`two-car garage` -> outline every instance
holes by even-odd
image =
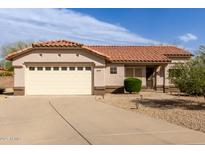
[[[89,47],[82,44],[70,41],[64,40],[55,40],[51,41],[32,43],[32,45],[17,52],[11,54],[5,59],[12,61],[12,65],[14,66],[14,95],[82,95],[103,94],[105,85],[104,78],[104,69],[109,57]]]
[[[78,65],[77,66],[73,65],[70,66],[66,65],[58,66],[60,65],[38,65],[36,66],[28,66],[26,67],[25,78],[25,94],[28,95],[83,95],[88,95],[92,94],[92,72],[93,68],[92,66]]]

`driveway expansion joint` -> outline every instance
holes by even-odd
[[[69,125],[75,132],[76,130],[76,133],[82,137],[89,145],[93,145],[92,144],[80,131],[76,128],[62,115],[55,107],[51,102],[49,99],[49,104],[54,111]]]

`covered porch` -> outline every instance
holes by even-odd
[[[147,64],[143,65],[135,64],[124,65],[125,71],[125,78],[130,77],[135,77],[141,80],[142,80],[142,90],[147,91],[151,90],[155,90],[165,92],[165,86],[166,74],[165,69],[167,64]]]

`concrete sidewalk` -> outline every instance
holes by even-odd
[[[6,99],[0,99],[0,144],[205,144],[205,134],[203,133],[173,125],[166,122],[135,113],[127,111],[96,101],[95,96],[84,96],[68,97],[64,96],[60,97],[34,97],[10,97]]]

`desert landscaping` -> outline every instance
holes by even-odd
[[[134,112],[140,113],[151,117],[167,121],[167,122],[182,126],[188,128],[203,132],[205,132],[205,101],[203,97],[197,97],[185,96],[181,95],[164,93],[150,92],[141,92],[138,94],[125,94],[121,95],[113,94],[107,94],[104,96],[104,100],[101,102],[108,104],[127,110]]]

